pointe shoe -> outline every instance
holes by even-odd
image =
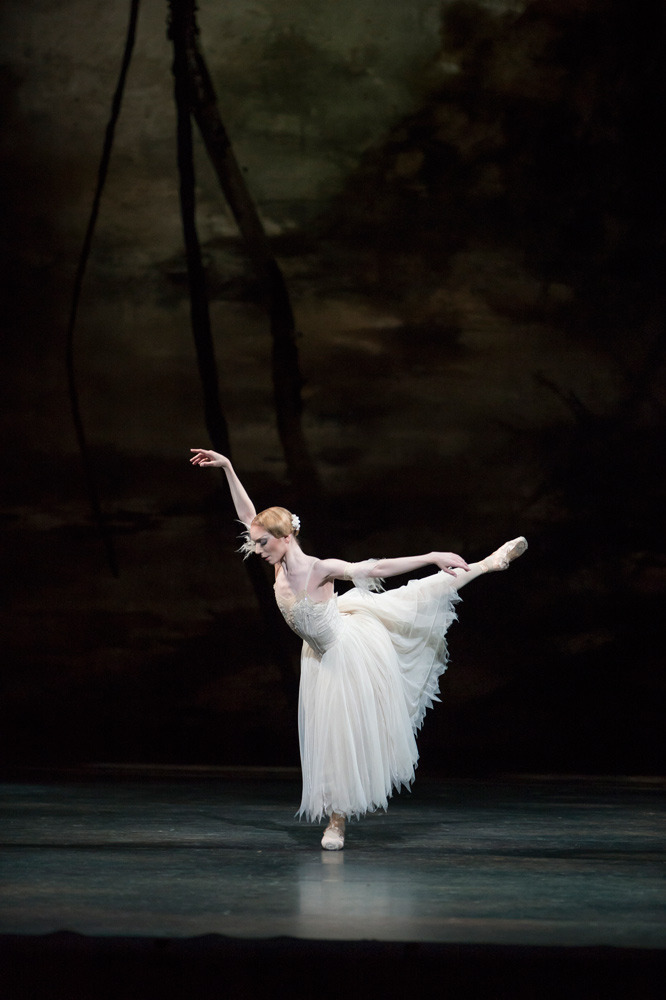
[[[511,562],[523,554],[528,547],[527,541],[523,536],[519,536],[503,545],[481,562],[486,572],[504,570],[508,568]]]
[[[321,842],[322,849],[335,851],[344,849],[345,829],[345,817],[335,813],[332,813],[327,827],[323,835]]]

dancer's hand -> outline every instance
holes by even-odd
[[[224,470],[238,518],[244,525],[249,526],[256,514],[256,510],[234,470],[230,459],[212,450],[199,448],[192,448],[191,464],[206,468],[220,468]]]
[[[229,459],[222,455],[213,451],[199,448],[193,448],[189,450],[194,453],[190,460],[191,464],[202,467],[230,469],[232,464]]]
[[[454,569],[460,569],[468,571],[470,567],[462,557],[452,552],[432,552],[432,563],[445,572],[451,575],[456,576]]]

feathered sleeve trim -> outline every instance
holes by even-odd
[[[369,559],[362,562],[354,563],[348,563],[344,573],[344,579],[351,581],[358,590],[366,592],[384,592],[383,579],[367,575],[369,571],[379,561],[376,559]]]

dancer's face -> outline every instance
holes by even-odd
[[[281,538],[276,537],[261,526],[250,526],[250,538],[255,544],[254,551],[263,559],[273,565],[279,563],[284,557],[289,546],[291,535]]]

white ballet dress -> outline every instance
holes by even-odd
[[[452,605],[459,599],[449,574],[441,572],[381,593],[369,592],[359,586],[325,601],[315,601],[305,590],[296,596],[276,587],[276,601],[288,625],[303,639],[298,716],[303,789],[301,805],[297,815],[314,822],[335,812],[351,818],[386,806],[393,791],[412,783],[418,759],[416,736],[426,712],[438,698],[439,678],[446,669],[448,657],[445,635],[456,614]]]

